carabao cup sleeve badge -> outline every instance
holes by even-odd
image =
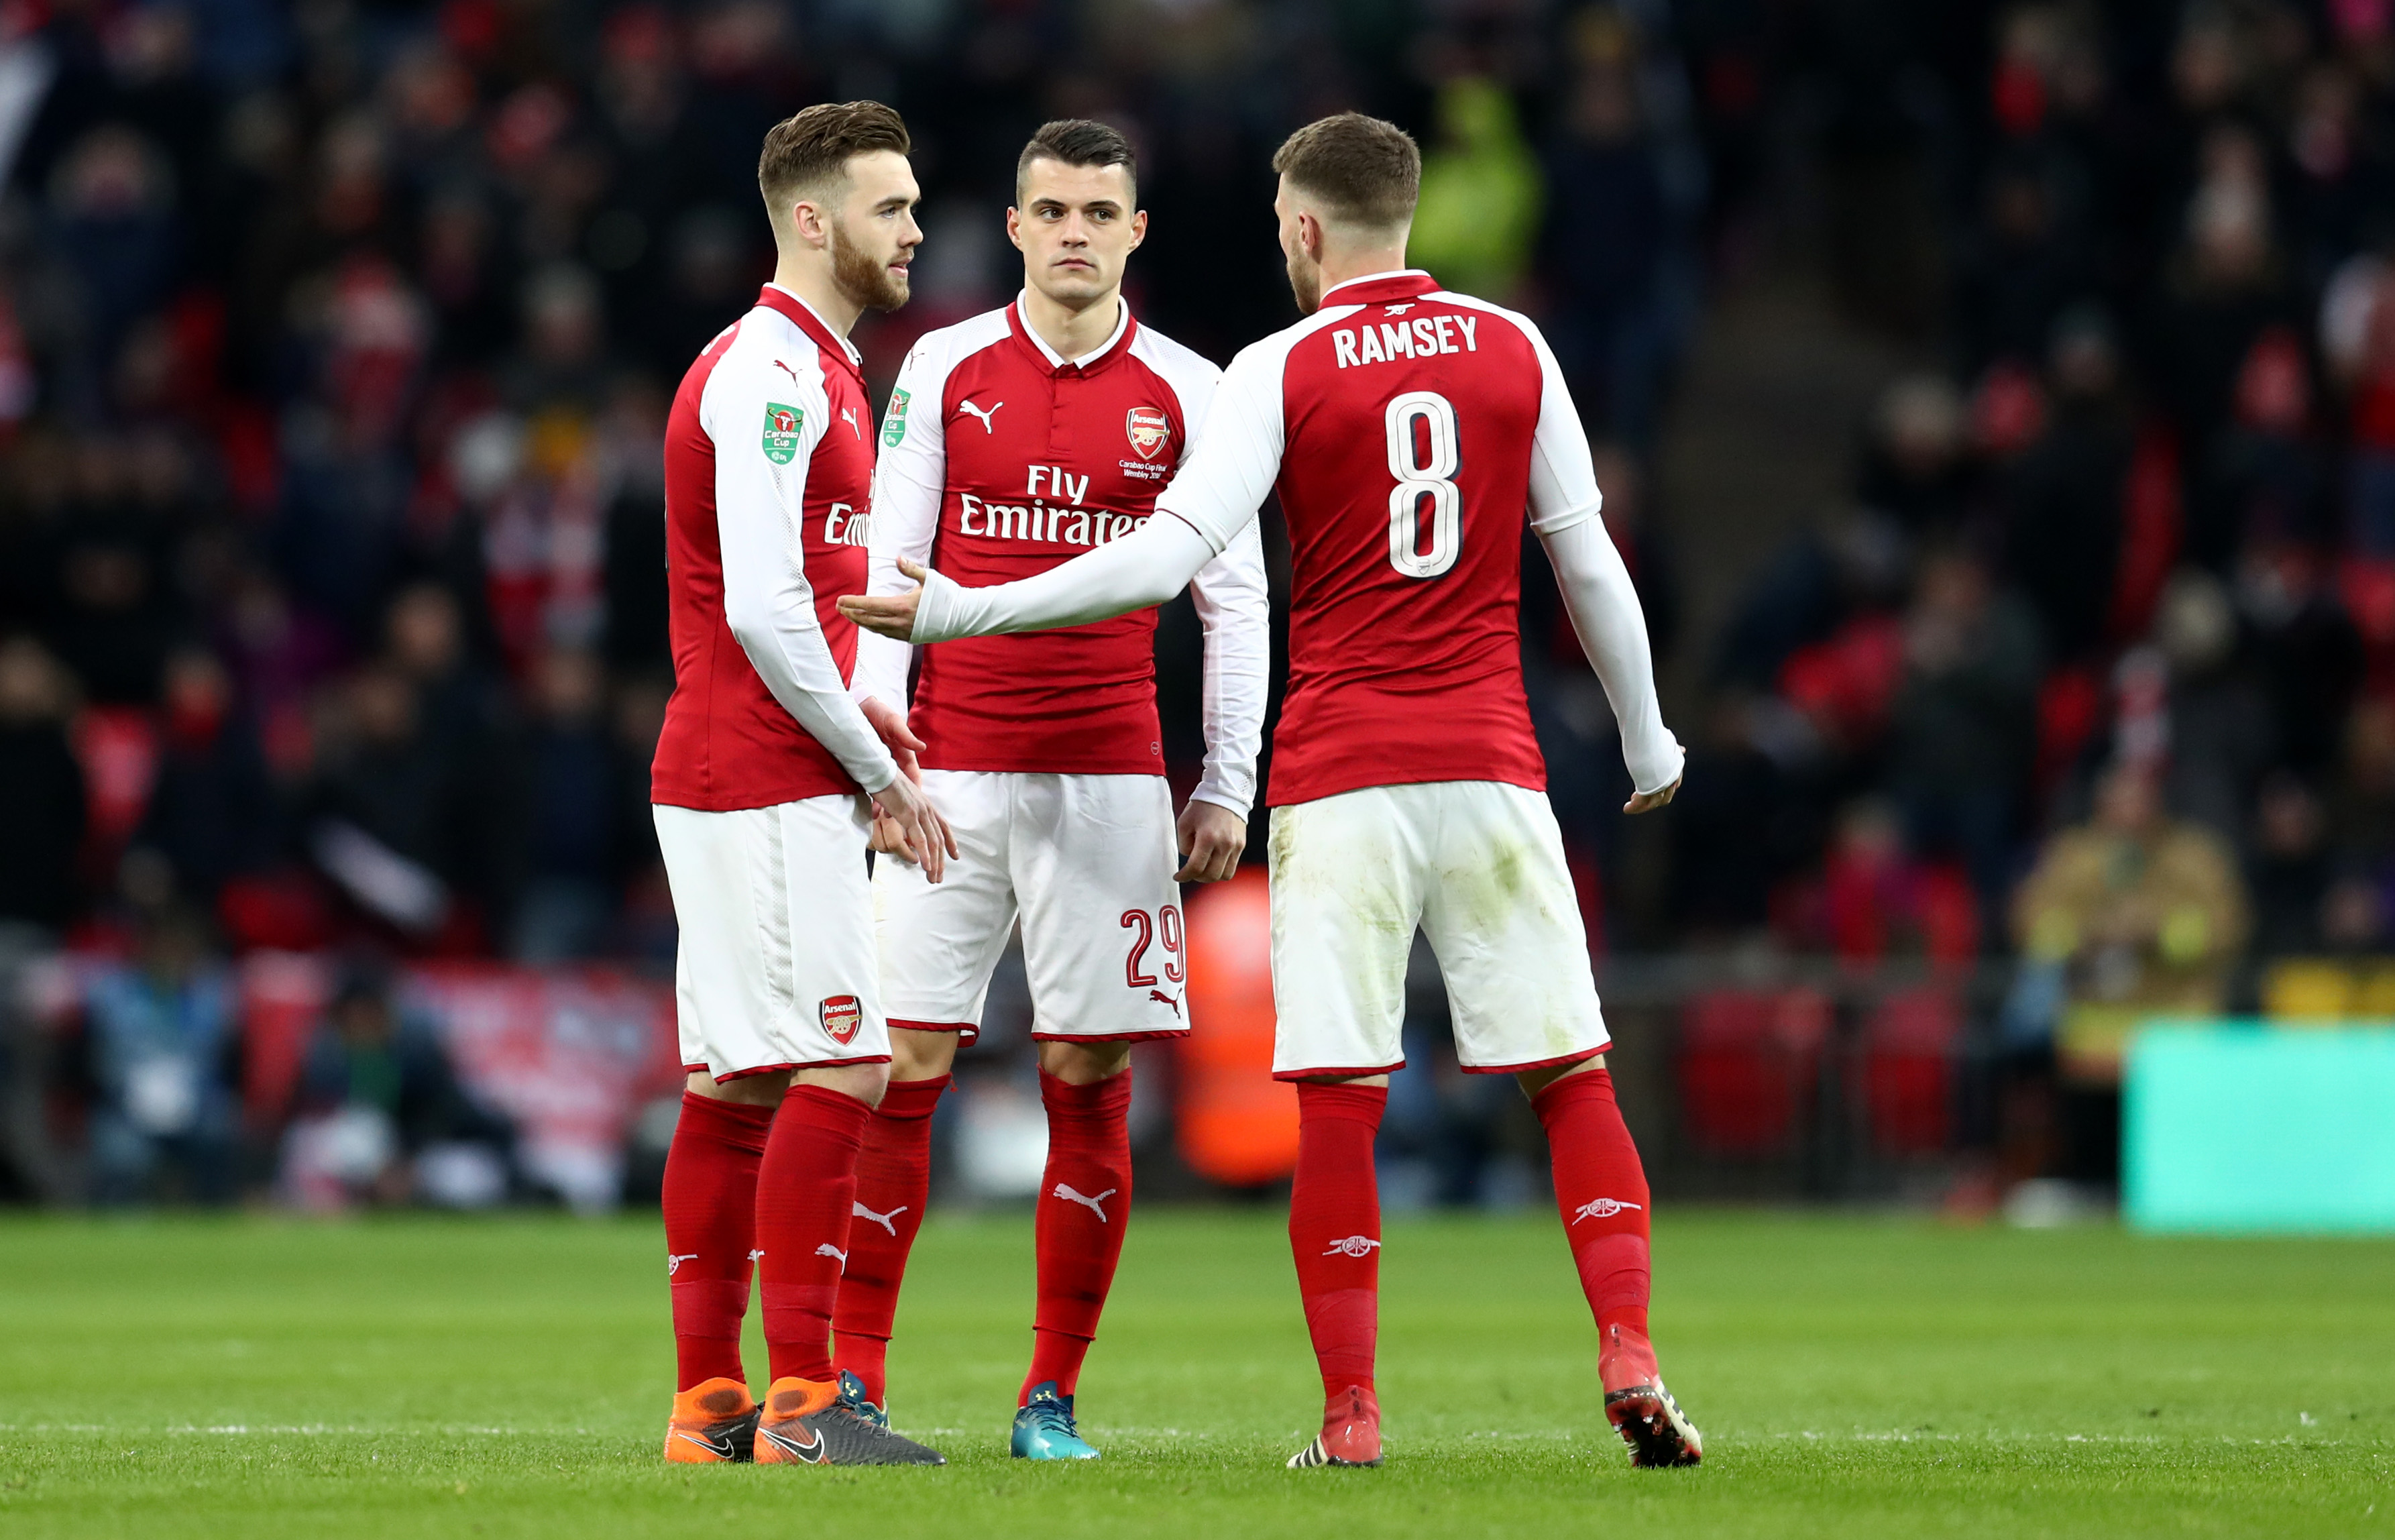
[[[822,1000],[819,1008],[821,1023],[826,1032],[839,1043],[845,1047],[853,1041],[861,1026],[861,1010],[858,999],[853,995],[840,995]]]
[[[885,447],[895,448],[903,442],[907,427],[907,412],[910,397],[909,392],[904,389],[894,391],[889,404],[882,427],[882,441]]]
[[[761,446],[765,456],[772,463],[787,465],[796,458],[803,416],[800,409],[782,404],[767,403]]]

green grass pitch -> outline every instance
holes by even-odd
[[[0,1220],[0,1535],[182,1536],[911,1534],[1307,1536],[1587,1534],[1726,1535],[2395,1534],[2395,1243],[2147,1240],[2107,1228],[2023,1234],[1915,1221],[1668,1212],[1657,1233],[1658,1333],[1671,1383],[1709,1437],[1701,1470],[1635,1473],[1602,1424],[1590,1327],[1552,1216],[1394,1222],[1386,1232],[1382,1379],[1391,1460],[1381,1471],[1285,1471],[1319,1405],[1277,1213],[1143,1213],[1135,1222],[1109,1319],[1081,1387],[1086,1427],[1107,1455],[1092,1467],[1030,1467],[1006,1459],[1006,1424],[1027,1345],[1031,1255],[1027,1218],[935,1219],[920,1241],[892,1365],[896,1424],[944,1447],[953,1466],[934,1472],[665,1467],[658,1458],[670,1368],[660,1233],[655,1221],[396,1219],[330,1225],[257,1219]]]

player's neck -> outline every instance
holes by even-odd
[[[846,339],[864,308],[842,294],[834,280],[828,261],[812,262],[785,252],[778,259],[772,283],[803,299],[839,338]]]
[[[1406,270],[1406,247],[1400,245],[1366,249],[1325,251],[1321,262],[1321,292],[1326,296],[1341,285],[1372,275]]]
[[[1074,362],[1101,349],[1112,336],[1120,319],[1121,302],[1119,285],[1078,311],[1042,293],[1035,286],[1025,285],[1023,307],[1025,324],[1052,352],[1066,362]]]

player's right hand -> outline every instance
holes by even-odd
[[[942,882],[946,859],[959,855],[954,834],[922,789],[903,773],[871,797],[877,824],[885,818],[894,825],[905,847],[903,854],[921,866],[929,882]]]

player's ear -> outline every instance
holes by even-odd
[[[1148,212],[1143,209],[1135,211],[1131,221],[1131,239],[1129,250],[1136,250],[1144,242],[1148,227]]]
[[[1023,240],[1021,234],[1021,210],[1014,206],[1010,206],[1006,212],[1006,229],[1009,240],[1018,249],[1023,249]]]

